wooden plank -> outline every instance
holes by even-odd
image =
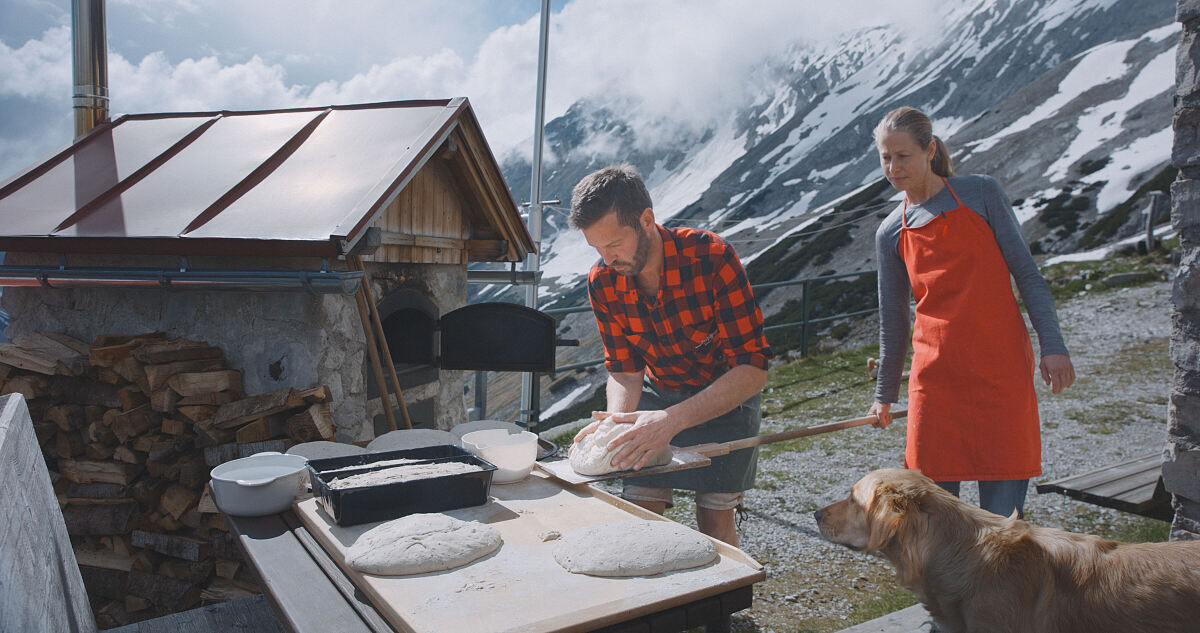
[[[662,466],[647,467],[637,471],[626,470],[600,475],[591,476],[578,474],[572,469],[567,459],[551,460],[540,462],[534,462],[537,468],[565,482],[573,484],[582,484],[621,478],[663,473],[708,466],[711,462],[710,458],[695,452],[683,450],[676,448],[673,454],[671,462]]]
[[[203,342],[186,340],[181,338],[162,342],[153,342],[142,345],[133,351],[133,357],[139,361],[148,365],[172,363],[180,361],[222,358],[222,353],[220,349]]]
[[[212,424],[217,428],[226,429],[236,427],[262,417],[305,406],[305,402],[295,389],[285,388],[277,391],[254,395],[241,400],[222,405],[216,409],[212,419]]]
[[[58,471],[67,479],[76,483],[111,483],[127,485],[141,472],[142,468],[138,466],[119,462],[84,460],[58,460]]]
[[[168,380],[168,385],[182,396],[193,396],[211,392],[234,391],[242,391],[242,374],[240,370],[213,370],[215,371],[185,372],[173,375]]]
[[[186,611],[139,622],[106,631],[106,633],[174,633],[182,631],[198,633],[210,633],[230,631],[244,631],[256,633],[288,633],[274,613],[268,600],[262,594],[249,598],[200,607]]]
[[[28,408],[19,396],[0,397],[0,481],[0,515],[6,518],[0,522],[0,578],[6,579],[4,606],[0,611],[0,631],[43,631],[92,633],[97,630],[88,597],[56,496],[38,444]]]
[[[1107,466],[1100,467],[1080,474],[1074,475],[1038,485],[1038,492],[1043,492],[1042,488],[1046,487],[1047,491],[1063,489],[1085,489],[1109,480],[1113,478],[1113,473],[1121,473],[1141,471],[1149,465],[1156,464],[1161,468],[1161,452],[1154,453]]]
[[[226,368],[223,359],[200,359],[196,360],[181,361],[159,365],[145,365],[144,369],[150,392],[156,391],[166,386],[171,377],[181,373],[190,372],[198,372],[217,371]]]
[[[435,574],[384,577],[362,574],[344,565],[345,549],[372,525],[334,526],[313,498],[296,503],[295,510],[305,526],[349,578],[370,598],[392,625],[401,630],[484,630],[494,633],[522,633],[591,631],[673,608],[765,579],[761,566],[747,564],[749,557],[726,544],[713,542],[721,558],[710,565],[666,575],[605,579],[566,572],[553,558],[553,542],[543,541],[540,534],[551,528],[565,534],[581,527],[639,519],[668,521],[654,513],[633,514],[586,485],[564,484],[536,471],[519,482],[491,486],[491,500],[484,505],[444,512],[451,517],[487,523],[501,532],[504,544],[493,554],[463,567]],[[544,595],[572,595],[571,602],[545,601]],[[479,587],[481,577],[489,582]],[[739,557],[726,555],[736,550]]]
[[[187,537],[146,532],[141,530],[133,530],[130,537],[132,546],[149,549],[171,557],[192,561],[200,561],[207,558],[210,553],[209,542]]]
[[[389,231],[381,231],[381,240],[383,244],[390,245],[418,247],[437,249],[462,250],[466,248],[465,240],[429,235],[415,235]]]
[[[295,633],[324,633],[331,631],[350,633],[375,633],[346,601],[333,583],[315,562],[278,514],[264,517],[227,517],[227,521],[238,544],[257,573],[283,624]]]

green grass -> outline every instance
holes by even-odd
[[[1116,290],[1103,285],[1102,280],[1110,275],[1135,272],[1148,274],[1153,279],[1147,279],[1127,285],[1141,285],[1158,279],[1162,269],[1169,263],[1170,251],[1164,249],[1151,255],[1109,258],[1103,260],[1061,263],[1043,267],[1042,272],[1056,301],[1060,302],[1083,293],[1104,293]]]

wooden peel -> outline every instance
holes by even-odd
[[[877,416],[865,416],[825,424],[719,443],[709,443],[684,447],[672,447],[674,452],[671,463],[661,466],[646,467],[639,470],[626,470],[594,476],[577,474],[571,467],[568,459],[536,463],[537,467],[551,476],[569,483],[588,483],[613,479],[664,473],[711,465],[711,457],[726,455],[732,451],[855,427],[878,422]],[[906,417],[906,409],[890,412],[893,420]]]

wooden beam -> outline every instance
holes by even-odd
[[[509,249],[509,244],[507,240],[500,239],[492,240],[476,239],[466,240],[468,254],[470,261],[503,261]]]
[[[442,237],[421,235],[413,235],[391,231],[381,231],[381,244],[388,245],[463,250],[467,247],[466,240]]]

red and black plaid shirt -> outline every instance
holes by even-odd
[[[763,333],[763,319],[742,266],[731,246],[711,232],[685,228],[669,229],[657,226],[663,241],[664,261],[658,298],[643,298],[634,278],[622,276],[600,260],[590,269],[588,285],[590,303],[596,316],[604,348],[606,368],[613,373],[634,373],[646,368],[649,378],[661,388],[678,391],[706,387],[735,365],[748,364],[765,370],[772,355]]]

